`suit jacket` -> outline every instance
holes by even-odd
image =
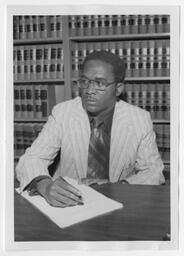
[[[38,137],[33,143],[31,147],[27,149],[25,153],[20,159],[16,169],[16,173],[22,189],[34,178],[40,175],[49,175],[48,171],[48,167],[53,161],[58,151],[61,149],[61,158],[59,167],[54,176],[55,179],[60,175],[69,177],[80,180],[82,178],[86,177],[88,154],[88,149],[90,137],[90,126],[88,117],[86,112],[82,106],[81,97],[76,98],[59,104],[54,107],[52,112]],[[109,177],[111,182],[116,182],[125,178],[130,184],[152,184],[157,185],[165,182],[162,172],[163,168],[163,164],[158,151],[155,139],[155,135],[149,113],[146,111],[122,101],[116,102],[112,123],[111,134],[109,172]]]

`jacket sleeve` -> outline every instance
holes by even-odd
[[[165,179],[162,172],[164,168],[164,166],[157,148],[155,132],[153,131],[153,127],[151,119],[149,113],[146,113],[146,121],[145,119],[146,128],[143,133],[140,140],[137,151],[135,166],[135,168],[131,176],[127,178],[125,180],[131,184],[137,184],[158,185],[165,183]]]
[[[61,147],[61,133],[62,127],[57,121],[58,117],[58,113],[57,107],[54,107],[52,113],[49,117],[47,122],[44,126],[42,130],[36,139],[33,143],[20,158],[15,170],[16,176],[20,183],[20,187],[21,191],[35,178],[42,175],[48,175],[49,177],[48,167],[54,160],[54,159]]]

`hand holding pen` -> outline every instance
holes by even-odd
[[[81,192],[70,184],[64,179],[60,176],[55,180],[53,181],[52,179],[48,178],[41,180],[37,185],[37,190],[46,200],[50,205],[57,207],[64,207],[78,205],[83,205],[82,197]]]

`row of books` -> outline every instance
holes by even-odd
[[[163,160],[168,161],[170,160],[170,125],[166,124],[154,124],[154,128],[156,135],[156,140],[159,151],[161,156]]]
[[[125,61],[126,71],[126,77],[158,77],[162,76],[165,77],[170,75],[170,44],[169,40],[135,40],[133,41],[119,41],[103,42],[73,43],[71,52],[72,62],[72,75],[75,79],[78,77],[81,69],[84,58],[90,53],[94,51],[99,51],[101,50],[110,51],[115,54],[116,54]]]
[[[170,87],[168,83],[161,82],[157,83],[148,83],[138,82],[136,83],[126,83],[124,89],[124,91],[120,98],[131,104],[136,105],[150,112],[150,114],[153,120],[169,120],[170,118]]]
[[[32,146],[31,145],[36,138],[43,127],[43,123],[15,123],[14,126],[14,144],[15,156],[19,156],[23,154],[27,147]],[[154,124],[154,128],[156,135],[156,140],[159,151],[163,160],[169,161],[170,159],[170,125],[162,124]]]
[[[43,127],[43,123],[15,123],[14,126],[14,153],[15,157],[20,157],[25,151],[28,147],[30,147],[33,142],[37,137],[39,133],[42,129]]]
[[[69,17],[69,32],[70,36],[83,36],[112,35],[133,34],[156,33],[166,33],[170,32],[170,15],[91,15],[85,16],[81,15],[79,16],[73,15]]]
[[[27,119],[25,120],[37,119],[39,120],[44,119],[48,116],[52,108],[55,104],[55,89],[54,85],[40,84],[26,84],[21,85],[14,85],[14,114],[15,120],[18,119]]]
[[[62,16],[60,15],[48,16],[49,15],[41,16],[25,16],[21,15],[23,16],[14,16],[13,19],[13,39],[16,40],[22,39],[23,40],[30,39],[28,40],[35,39],[58,38],[62,39]]]
[[[25,45],[15,46],[13,52],[13,61],[14,81],[21,80],[28,80],[51,79],[63,79],[64,77],[63,51],[62,44],[47,44],[45,45]]]

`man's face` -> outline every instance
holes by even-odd
[[[97,91],[91,83],[87,89],[81,89],[81,94],[83,107],[89,112],[93,115],[97,115],[106,109],[111,107],[114,106],[116,99],[116,90],[115,83],[114,83],[106,87],[105,91]],[[89,60],[85,65],[82,73],[82,77],[92,80],[104,79],[109,83],[114,81],[115,79],[113,72],[113,68],[110,64],[97,60]]]

